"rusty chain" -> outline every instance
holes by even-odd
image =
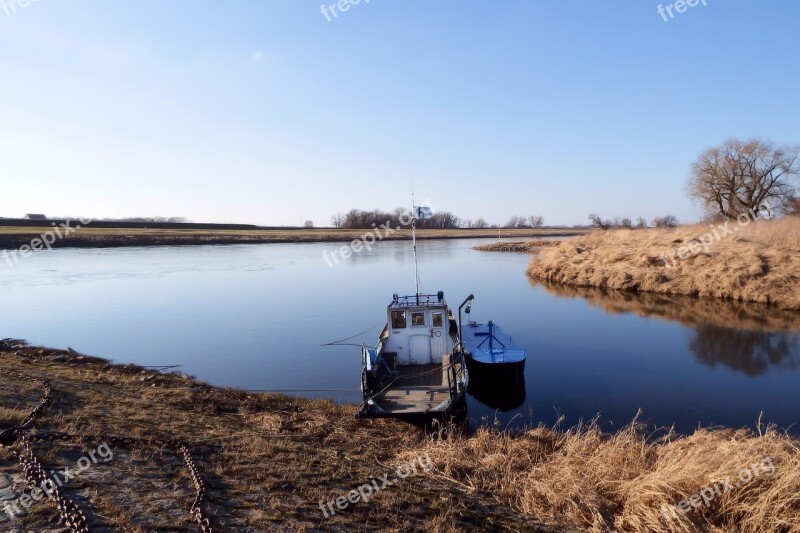
[[[48,405],[52,398],[52,387],[48,381],[25,376],[12,371],[7,371],[6,375],[22,379],[26,379],[37,383],[43,387],[45,392],[39,403],[35,406],[23,421],[8,428],[0,432],[0,446],[6,446],[15,442],[25,430],[29,428],[40,414]]]
[[[39,402],[30,412],[22,422],[0,431],[0,446],[9,450],[19,462],[25,475],[25,479],[30,487],[42,487],[48,479],[41,463],[31,449],[31,444],[37,442],[102,442],[128,448],[134,448],[139,445],[148,445],[171,448],[181,455],[184,463],[188,469],[195,488],[195,498],[189,512],[202,533],[212,533],[211,521],[204,511],[206,500],[206,485],[186,443],[180,440],[144,439],[106,435],[76,435],[54,432],[31,435],[25,433],[52,401],[52,387],[49,381],[28,376],[12,371],[5,371],[5,375],[39,384],[44,390],[44,394]],[[61,521],[76,533],[90,533],[85,515],[76,504],[62,494],[58,487],[51,483],[52,489],[44,492],[58,505]],[[11,447],[20,442],[25,450],[22,454]]]
[[[44,492],[58,505],[61,521],[76,533],[90,533],[85,515],[75,503],[63,495],[58,485],[50,480],[48,487]],[[20,454],[13,450],[11,451],[18,459],[23,469],[26,480],[30,487],[44,487],[49,479],[41,463],[30,448],[30,440],[24,434],[20,438],[26,453]]]

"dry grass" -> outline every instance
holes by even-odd
[[[561,241],[559,240],[530,240],[532,241],[508,242],[504,242],[490,243],[476,246],[471,249],[479,251],[512,252],[524,252],[529,253],[539,248],[559,245]]]
[[[677,295],[703,296],[740,301],[766,303],[782,309],[800,310],[800,218],[793,217],[784,219],[754,222],[732,235],[714,242],[705,250],[674,262],[674,266],[668,268],[662,259],[662,254],[670,255],[673,250],[688,246],[711,229],[707,226],[682,226],[674,229],[620,230],[594,233],[563,241],[560,246],[545,250],[531,260],[527,274],[535,279],[575,286],[596,287]]]
[[[739,240],[763,244],[778,248],[782,248],[796,251],[800,249],[800,217],[785,217],[785,218],[753,224],[743,227],[738,231],[736,236]]]
[[[682,532],[726,531],[749,532],[800,532],[800,443],[770,427],[759,433],[719,429],[700,430],[688,437],[679,437],[670,433],[659,438],[650,438],[642,425],[635,423],[613,434],[605,434],[593,423],[564,431],[537,428],[515,436],[481,428],[475,436],[430,442],[428,453],[442,472],[472,491],[489,492],[499,501],[510,502],[518,511],[569,527],[593,531]],[[685,514],[678,512],[676,517],[667,519],[662,512],[662,505],[675,505],[726,478],[734,479],[734,488]],[[758,475],[746,483],[736,478],[744,469],[769,459],[775,467],[770,476],[759,466]]]
[[[0,364],[28,375],[49,379],[54,386],[54,403],[36,424],[35,432],[53,431],[185,439],[193,444],[195,458],[207,482],[217,531],[251,532],[274,531],[428,531],[501,530],[524,531],[693,531],[800,532],[800,442],[769,427],[761,431],[706,429],[684,438],[664,431],[657,439],[638,422],[611,435],[592,423],[568,430],[541,428],[511,434],[482,429],[470,435],[451,432],[447,439],[392,421],[356,421],[353,407],[312,400],[217,389],[183,376],[118,365],[53,350],[25,347],[13,342],[0,342]],[[183,464],[168,450],[113,448],[114,460],[91,468],[78,480],[65,485],[66,494],[88,512],[92,531],[194,531],[186,510],[193,496]],[[433,474],[412,476],[382,491],[371,502],[355,504],[325,520],[317,502],[330,500],[421,456],[427,452],[435,468]],[[760,475],[717,497],[711,503],[666,521],[661,506],[675,504],[769,457],[774,465],[774,475]],[[3,424],[19,420],[39,399],[37,387],[0,373]],[[54,507],[48,502],[36,504],[25,519],[12,523],[0,512],[0,530],[39,531],[54,527]],[[48,468],[68,466],[87,452],[79,445],[38,443],[34,449]],[[0,447],[0,482],[10,479],[16,493],[25,485],[18,465],[7,451]]]
[[[32,431],[170,439],[179,438],[192,443],[195,459],[207,482],[216,531],[251,532],[280,531],[458,531],[497,528],[519,530],[529,527],[532,520],[495,501],[487,493],[464,494],[443,477],[420,473],[383,490],[367,503],[354,504],[330,518],[324,518],[318,502],[332,500],[388,472],[403,462],[401,455],[408,450],[422,450],[426,441],[422,431],[391,421],[356,421],[355,406],[336,405],[329,401],[292,398],[279,395],[261,395],[216,388],[176,374],[164,374],[132,366],[111,365],[100,359],[80,357],[61,351],[22,346],[13,341],[0,342],[0,366],[52,381],[55,400]],[[88,512],[91,531],[195,531],[187,511],[194,497],[191,482],[179,458],[172,451],[144,446],[131,449],[113,447],[114,460],[93,467],[78,479],[65,485],[66,494]],[[0,372],[3,427],[22,419],[40,398],[39,387]],[[54,527],[55,508],[51,502],[39,502],[24,519],[11,522],[0,507],[0,530],[42,531]],[[33,447],[47,468],[70,466],[89,450],[80,444],[38,443]],[[0,483],[9,478],[17,495],[26,486],[18,463],[0,446]]]

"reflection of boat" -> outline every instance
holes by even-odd
[[[526,400],[526,391],[524,378],[513,385],[502,379],[498,379],[485,376],[480,376],[480,371],[474,370],[468,362],[472,378],[469,385],[469,394],[476,400],[492,409],[504,412],[515,410],[521,406]]]

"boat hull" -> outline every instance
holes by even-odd
[[[470,376],[468,391],[475,399],[493,409],[504,411],[514,410],[522,405],[526,398],[525,376],[524,372],[525,366],[525,361],[510,363],[484,363],[467,356],[466,361]]]

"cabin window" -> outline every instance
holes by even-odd
[[[423,312],[414,312],[411,314],[412,320],[412,326],[425,326],[425,313]]]
[[[392,328],[397,329],[406,328],[407,323],[406,320],[406,311],[392,311],[391,316]]]
[[[432,313],[432,323],[433,327],[442,327],[443,325],[443,314],[439,312],[436,312]]]

